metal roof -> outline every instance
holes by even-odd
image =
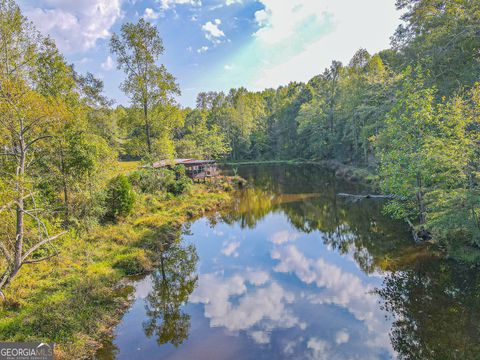
[[[175,165],[189,165],[193,166],[197,165],[212,164],[217,162],[215,160],[211,160],[189,159],[175,159],[173,160],[163,160],[156,162],[152,164],[153,168],[157,168]]]

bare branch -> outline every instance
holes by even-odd
[[[22,258],[22,263],[25,263],[25,259],[27,259],[31,254],[42,246],[48,243],[65,234],[66,233],[65,231],[46,239],[41,241],[28,250]]]
[[[38,259],[28,260],[23,262],[23,264],[31,264],[41,262],[49,259],[54,257],[58,255],[58,251],[55,251],[55,253],[49,255]]]
[[[50,135],[44,135],[46,136],[41,136],[31,141],[26,145],[24,151],[25,149],[25,153],[29,148],[29,147],[33,145],[35,143],[43,139],[50,138],[54,137]]]
[[[0,208],[0,213],[6,210],[12,206],[13,205],[18,203],[17,199],[12,201],[6,204],[1,207]],[[33,196],[33,194],[28,194],[21,199],[23,199],[30,198],[28,197]]]
[[[8,262],[11,263],[12,261],[12,257],[10,253],[3,242],[0,241],[0,249],[4,254]]]

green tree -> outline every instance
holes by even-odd
[[[198,256],[193,245],[185,246],[180,244],[177,238],[173,239],[161,239],[156,252],[159,256],[160,269],[152,275],[153,284],[152,290],[146,298],[146,311],[148,319],[143,325],[145,333],[148,337],[155,335],[158,344],[172,343],[176,348],[188,338],[190,326],[190,315],[182,311],[182,307],[186,304],[198,281],[196,270]]]
[[[405,10],[402,18],[404,22],[397,30],[393,38],[393,46],[397,50],[404,64],[420,65],[430,70],[427,80],[429,86],[435,84],[439,91],[440,96],[450,96],[461,86],[471,87],[477,81],[480,70],[480,60],[478,54],[480,50],[480,39],[478,34],[480,19],[480,2],[471,0],[397,0],[396,5],[399,10]]]
[[[112,179],[108,185],[106,201],[107,207],[106,218],[109,220],[115,221],[130,214],[132,212],[135,200],[135,195],[128,177],[122,174]]]
[[[173,100],[172,96],[181,94],[179,88],[175,82],[175,78],[168,72],[164,65],[157,65],[157,61],[164,51],[163,43],[156,27],[141,18],[137,24],[129,23],[123,24],[119,35],[113,33],[110,43],[111,52],[116,55],[119,69],[123,69],[127,77],[120,87],[130,98],[134,107],[141,109],[148,155],[153,156],[154,152],[152,136],[152,124],[158,122],[163,113],[164,109],[172,104]]]
[[[428,135],[436,126],[435,122],[434,103],[435,90],[424,86],[422,75],[418,73],[411,76],[407,74],[404,81],[402,90],[397,95],[397,101],[392,110],[387,116],[385,129],[380,133],[377,144],[380,163],[380,174],[384,191],[396,195],[397,199],[391,201],[387,208],[395,217],[406,219],[415,219],[420,225],[424,225],[426,221],[425,191],[431,184],[432,177],[430,171],[426,169],[425,164],[427,160],[425,150]]]
[[[396,217],[416,220],[421,226],[425,225],[434,232],[443,228],[451,236],[448,226],[439,226],[442,221],[453,220],[454,218],[447,216],[448,209],[453,210],[453,198],[459,200],[468,188],[476,192],[471,181],[471,167],[475,157],[474,153],[477,134],[467,130],[477,122],[465,114],[465,104],[461,97],[439,103],[435,102],[436,90],[425,86],[421,70],[412,71],[408,70],[403,81],[403,87],[397,96],[397,102],[387,117],[385,127],[381,132],[377,141],[380,164],[380,173],[383,190],[396,196],[387,206],[387,210]],[[463,228],[467,226],[469,217],[475,223],[477,205],[467,205],[464,198],[465,211],[461,211],[457,208],[457,214],[464,213]],[[450,222],[451,230],[457,228]]]
[[[200,110],[192,110],[186,117],[185,124],[182,136],[176,143],[177,153],[180,157],[206,159],[218,159],[229,153],[230,149],[226,141],[224,133],[222,133],[218,125],[215,124],[208,126],[205,112]]]
[[[32,161],[36,154],[49,148],[48,142],[55,128],[67,115],[67,105],[62,97],[56,96],[63,87],[68,88],[68,79],[65,75],[66,66],[53,43],[48,39],[43,38],[21,14],[17,5],[13,1],[4,0],[0,1],[0,37],[2,41],[0,48],[0,56],[3,60],[0,75],[0,129],[4,160],[1,174],[3,182],[11,195],[6,204],[1,207],[2,212],[12,208],[14,215],[7,220],[12,221],[11,233],[3,234],[0,245],[6,265],[0,276],[0,292],[17,274],[23,265],[39,262],[56,255],[56,251],[46,251],[46,256],[38,256],[37,250],[48,247],[62,233],[52,236],[48,233],[55,227],[48,226],[48,221],[37,206],[35,187],[39,180],[34,175],[36,164]],[[56,81],[52,83],[46,82],[47,76]]]

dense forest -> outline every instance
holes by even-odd
[[[202,114],[211,128],[219,125],[231,149],[228,158],[233,161],[301,159],[317,161],[332,160],[370,170],[374,174],[383,192],[393,197],[385,210],[393,216],[406,221],[419,231],[430,232],[436,241],[449,249],[460,244],[480,247],[479,196],[480,136],[479,129],[480,103],[480,36],[480,5],[478,1],[397,0],[397,8],[403,11],[403,23],[392,37],[392,47],[373,55],[362,49],[356,51],[348,65],[335,61],[319,75],[314,77],[307,83],[296,83],[260,92],[250,92],[243,88],[230,90],[228,94],[213,92],[199,93],[196,108],[191,114]]]

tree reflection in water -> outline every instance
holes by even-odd
[[[257,167],[240,169],[240,175],[251,178],[255,186],[249,187],[236,196],[232,208],[210,218],[213,227],[219,220],[229,224],[238,223],[241,228],[255,228],[256,224],[270,213],[279,212],[285,214],[291,224],[301,232],[309,233],[318,231],[324,243],[334,250],[352,257],[364,272],[368,274],[379,272],[384,276],[384,284],[376,292],[382,305],[392,318],[393,324],[390,333],[391,342],[400,359],[413,360],[434,360],[480,359],[480,273],[434,256],[428,248],[414,245],[406,228],[401,224],[392,221],[381,214],[382,202],[364,201],[353,203],[337,196],[338,188],[343,192],[359,193],[363,190],[355,185],[342,183],[327,171],[323,172],[303,166],[277,166],[273,167]],[[164,238],[160,244],[166,244],[155,250],[159,255],[160,268],[153,276],[153,290],[146,299],[148,320],[143,325],[148,337],[155,336],[159,344],[171,343],[176,347],[187,338],[190,326],[190,316],[181,310],[197,284],[196,265],[198,259],[195,248],[178,242],[179,231],[172,241]]]
[[[337,196],[340,188],[342,192],[360,193],[365,190],[358,185],[347,183],[339,179],[330,171],[314,165],[287,166],[283,165],[266,165],[264,166],[244,166],[239,168],[239,174],[248,179],[249,183],[255,185],[242,191],[234,198],[232,208],[222,212],[222,220],[228,224],[239,223],[242,228],[255,228],[256,223],[272,212],[283,212],[295,228],[304,233],[319,231],[324,242],[342,254],[350,253],[365,273],[371,273],[377,270],[391,270],[412,259],[404,257],[419,249],[407,249],[409,235],[408,230],[403,224],[392,221],[381,213],[382,202],[374,200],[355,202]]]
[[[162,344],[171,343],[176,347],[188,338],[190,326],[190,315],[184,312],[182,308],[187,302],[197,283],[198,277],[196,273],[196,268],[198,260],[196,249],[193,245],[185,245],[179,242],[178,239],[163,242],[158,252],[160,268],[152,276],[152,290],[146,298],[146,312],[148,319],[143,325],[145,333],[148,337],[155,335],[158,345]]]
[[[421,359],[426,360],[475,360],[480,358],[480,274],[470,268],[444,260],[432,259],[428,261],[424,261],[405,271],[399,271],[389,274],[385,279],[382,288],[377,290],[383,301],[383,306],[391,315],[394,320],[390,336],[393,347],[398,353],[400,359],[413,360]]]
[[[337,197],[337,188],[341,188],[343,192],[361,193],[363,188],[343,183],[327,171],[312,171],[311,166],[265,166],[240,169],[240,175],[251,179],[255,184],[254,188],[245,192],[237,200],[236,209],[223,219],[230,223],[237,221],[251,228],[270,212],[282,211],[296,229],[308,233],[320,230],[324,242],[342,254],[350,254],[365,273],[384,272],[385,279],[382,287],[377,290],[383,306],[394,320],[390,334],[391,342],[400,359],[413,360],[480,360],[480,273],[464,266],[436,257],[430,248],[413,244],[404,226],[381,215],[382,202],[370,201],[353,202]],[[308,193],[317,195],[309,197]]]

